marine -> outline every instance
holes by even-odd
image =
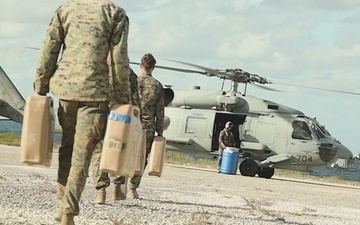
[[[39,56],[34,85],[34,91],[40,95],[46,95],[50,90],[59,100],[58,118],[63,131],[62,135],[61,146],[59,150],[59,164],[57,180],[57,195],[60,201],[55,218],[63,225],[74,224],[74,217],[80,213],[79,203],[85,184],[92,155],[97,143],[103,139],[106,121],[106,116],[109,111],[109,103],[114,102],[127,105],[131,102],[130,89],[130,78],[129,61],[127,49],[127,43],[129,28],[129,20],[124,9],[107,0],[69,0],[58,8],[49,25]],[[107,62],[108,53],[111,57],[112,85],[109,81],[109,68]]]
[[[107,173],[99,170],[103,141],[100,141],[97,145],[92,158],[92,176],[95,187],[98,191],[98,193],[96,197],[95,202],[99,204],[104,204],[106,199],[106,188],[110,186],[110,183],[113,183],[114,185],[111,198],[114,200],[126,200],[126,195],[121,189],[121,185],[125,185],[125,177]],[[130,78],[131,100],[132,104],[136,106],[140,107],[140,102],[138,90],[138,84],[137,79],[138,77],[134,71],[130,68]],[[109,56],[108,59],[108,64],[111,69],[111,61]],[[110,70],[110,74],[109,78],[111,84],[112,82],[112,77]]]

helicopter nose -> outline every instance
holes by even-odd
[[[343,159],[352,159],[353,157],[353,153],[346,147],[340,143],[339,142],[335,142],[337,143],[334,143],[334,145],[337,150],[337,157]]]
[[[328,162],[334,159],[337,155],[337,150],[335,149],[331,143],[321,143],[319,147],[319,156],[322,161],[327,162]]]

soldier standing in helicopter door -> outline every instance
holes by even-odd
[[[221,171],[220,169],[221,167],[222,155],[225,148],[228,147],[234,147],[235,145],[235,141],[233,133],[232,134],[231,130],[233,127],[233,123],[230,121],[229,121],[225,124],[225,128],[220,132],[219,137],[219,148],[218,153],[219,151],[218,164],[218,173],[222,172]]]

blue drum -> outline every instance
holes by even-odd
[[[221,173],[235,175],[237,171],[239,155],[239,149],[237,148],[230,147],[226,147],[223,152],[222,156],[221,165],[220,169]]]

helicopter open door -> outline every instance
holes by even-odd
[[[223,112],[217,112],[214,119],[214,123],[212,139],[212,144],[211,151],[217,151],[219,147],[219,143],[218,143],[220,131],[224,129],[226,122],[230,121],[234,124],[232,131],[233,134],[235,139],[235,147],[239,148],[240,146],[240,142],[243,136],[242,131],[242,126],[246,118],[246,115],[240,114],[231,113]]]

